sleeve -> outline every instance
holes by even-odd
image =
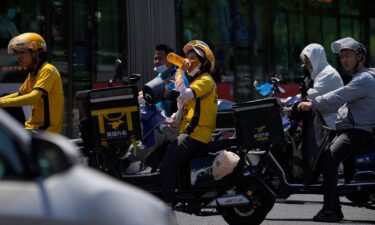
[[[180,101],[186,100],[193,99],[195,95],[194,94],[193,90],[189,87],[187,87],[186,83],[186,79],[184,75],[184,71],[180,69],[178,69],[176,73],[176,90],[180,93],[179,100]]]
[[[49,93],[56,79],[58,79],[57,72],[56,74],[56,69],[52,67],[44,67],[40,72],[39,77],[36,83],[33,88],[34,89],[41,89],[41,90]]]
[[[189,86],[193,91],[195,95],[196,98],[201,97],[206,95],[212,90],[214,83],[208,76],[202,76],[201,78],[196,80]]]
[[[176,90],[180,92],[180,93],[184,91],[187,87],[185,84],[184,79],[184,71],[182,69],[178,69],[176,72],[175,77],[176,78],[175,85]]]
[[[313,87],[308,90],[308,94],[309,98],[314,98],[318,96],[322,95],[331,91],[339,87],[338,84],[340,81],[335,75],[335,74],[328,72],[327,72],[320,75],[315,79]]]
[[[368,82],[367,79],[360,76],[358,76],[351,81],[345,86],[333,91],[317,97],[312,100],[313,105],[320,111],[323,113],[325,112],[329,113],[330,112],[336,112],[338,108],[345,104],[345,103],[349,103],[354,101],[367,95],[367,93],[369,90],[371,82]]]
[[[37,101],[42,95],[43,94],[42,91],[38,90],[34,90],[30,93],[25,95],[21,95],[16,97],[3,99],[2,100],[3,107],[16,107],[28,105],[34,105]]]

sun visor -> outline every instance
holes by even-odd
[[[339,52],[343,49],[349,49],[354,51],[357,52],[358,47],[359,49],[359,44],[357,41],[350,37],[345,37],[347,38],[343,38],[336,41],[331,44],[331,48],[333,53],[341,53]]]

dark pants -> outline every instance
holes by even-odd
[[[166,151],[160,169],[161,176],[162,182],[163,200],[167,203],[172,203],[173,201],[174,190],[176,187],[176,177],[179,167],[183,165],[193,154],[193,153],[201,150],[205,148],[206,144],[193,139],[186,134],[180,134],[174,142],[172,142]]]
[[[328,150],[323,153],[321,161],[322,171],[323,176],[324,180],[324,208],[334,211],[338,209],[340,205],[339,198],[337,191],[338,173],[338,169],[340,162],[345,160],[353,153],[359,153],[371,142],[372,134],[366,131],[358,129],[349,129],[342,131],[338,131],[336,136],[333,140]]]

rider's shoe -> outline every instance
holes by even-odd
[[[130,160],[126,159],[123,160],[121,160],[123,171],[123,175],[126,175],[135,174],[139,172],[142,166],[140,161],[131,162]]]
[[[342,220],[344,217],[343,212],[342,214],[341,206],[339,206],[336,210],[336,215],[338,218],[338,219]]]
[[[314,222],[315,221],[322,222],[339,222],[342,218],[339,218],[339,215],[335,214],[337,213],[333,211],[328,209],[323,208],[318,212],[316,216],[313,217]],[[341,216],[343,217],[343,215]]]
[[[152,172],[152,168],[148,166],[143,166],[139,171],[138,173],[140,174],[144,174],[151,173]]]

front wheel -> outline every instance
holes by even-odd
[[[250,201],[249,205],[235,207],[221,208],[220,210],[225,221],[230,225],[257,225],[262,223],[266,216],[272,208],[274,204],[275,200],[273,195],[265,186],[265,185],[258,181],[254,181],[256,182],[251,182],[250,188],[248,188],[246,192]]]

